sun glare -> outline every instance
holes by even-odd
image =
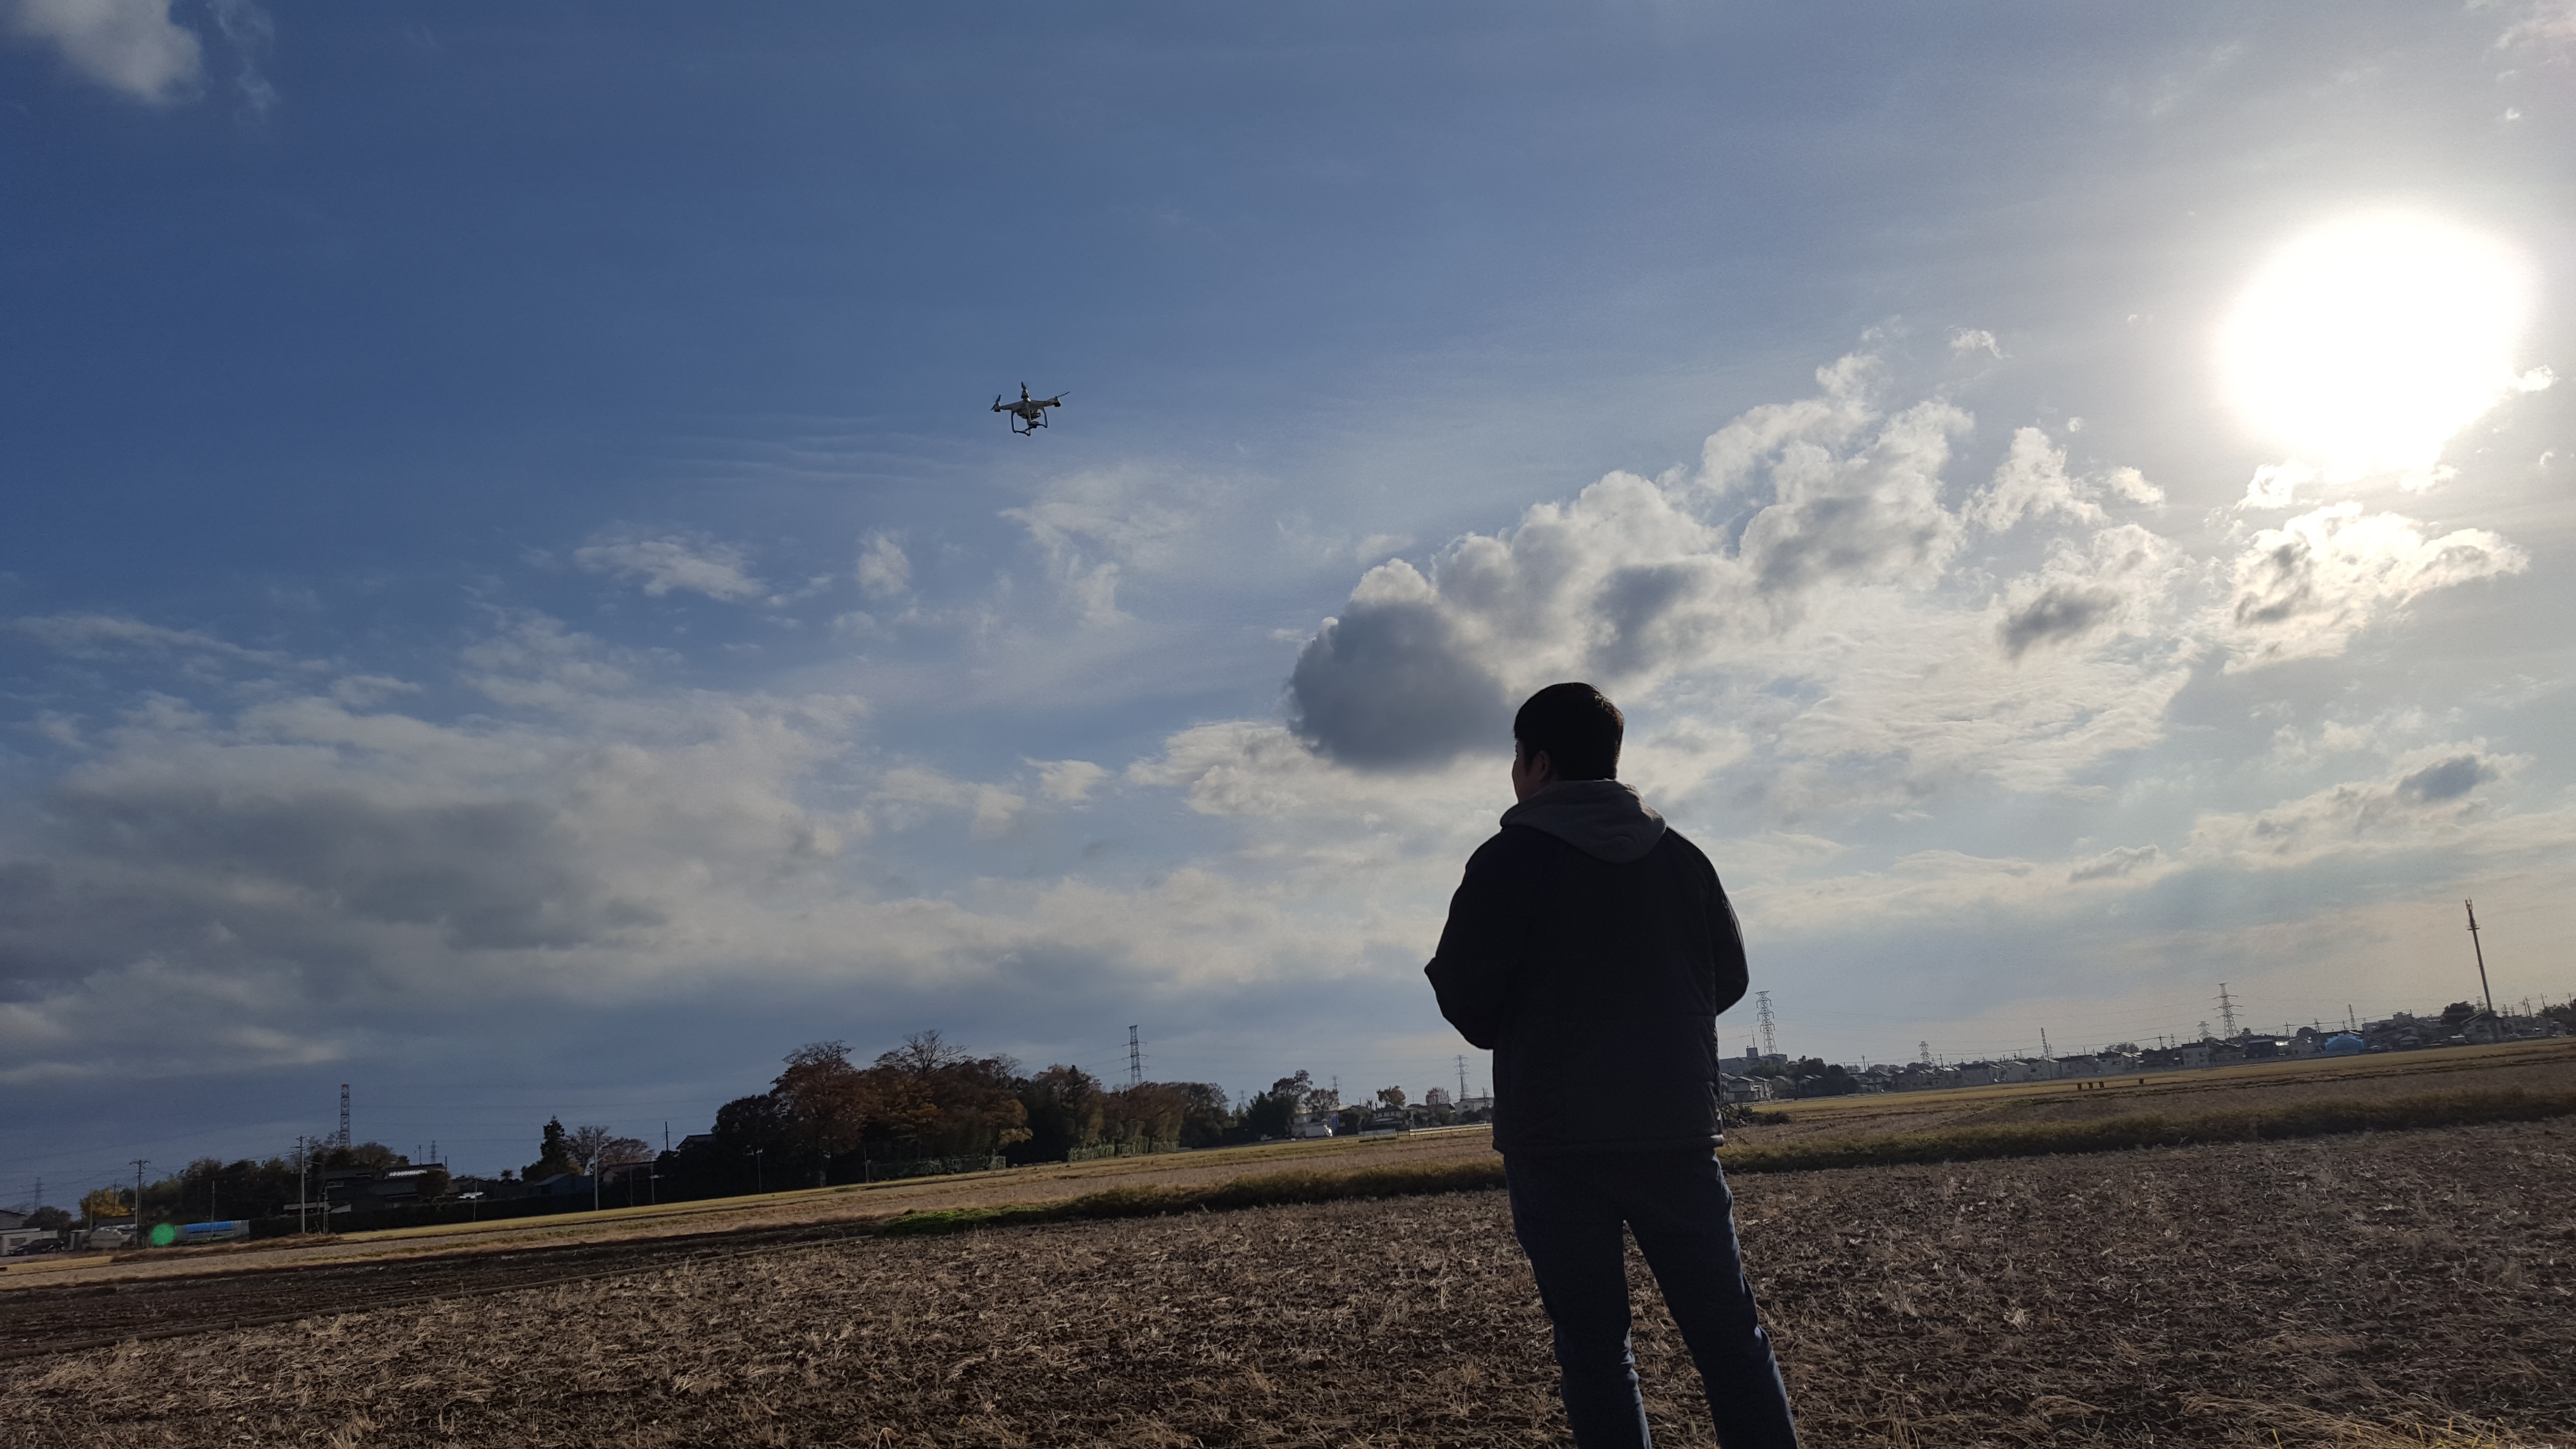
[[[2419,214],[2380,214],[2334,222],[2299,236],[2280,250],[2242,292],[2220,333],[2219,363],[2227,395],[2252,429],[2341,481],[2380,471],[2419,472],[2433,467],[2445,442],[2517,386],[2513,357],[2531,307],[2531,269],[2509,245],[2454,224]]]

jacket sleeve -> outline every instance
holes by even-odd
[[[1712,869],[1710,875],[1710,929],[1715,967],[1714,998],[1716,1012],[1722,1013],[1745,997],[1749,987],[1749,967],[1738,921],[1731,904]]]
[[[1473,1046],[1490,1050],[1500,1043],[1511,1015],[1521,952],[1531,938],[1523,920],[1532,893],[1513,887],[1499,835],[1472,856],[1453,900],[1435,956],[1425,968],[1443,1015]]]

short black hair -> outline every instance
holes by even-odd
[[[1544,752],[1549,756],[1556,780],[1615,779],[1624,730],[1623,714],[1592,685],[1569,681],[1549,686],[1530,697],[1515,714],[1513,734],[1523,756]]]

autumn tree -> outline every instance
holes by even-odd
[[[1103,1126],[1103,1091],[1099,1081],[1076,1066],[1054,1065],[1019,1082],[1017,1088],[1030,1138],[1009,1150],[1014,1163],[1063,1160],[1074,1148],[1089,1146],[1099,1141]]]
[[[774,1081],[771,1094],[798,1147],[811,1158],[817,1186],[827,1181],[831,1159],[859,1149],[872,1118],[881,1107],[881,1094],[866,1074],[851,1064],[847,1044],[836,1040],[807,1044],[786,1056],[786,1068]]]

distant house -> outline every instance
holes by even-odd
[[[1729,1103],[1768,1101],[1773,1097],[1773,1084],[1766,1078],[1734,1075],[1721,1073],[1719,1084],[1722,1100]]]

